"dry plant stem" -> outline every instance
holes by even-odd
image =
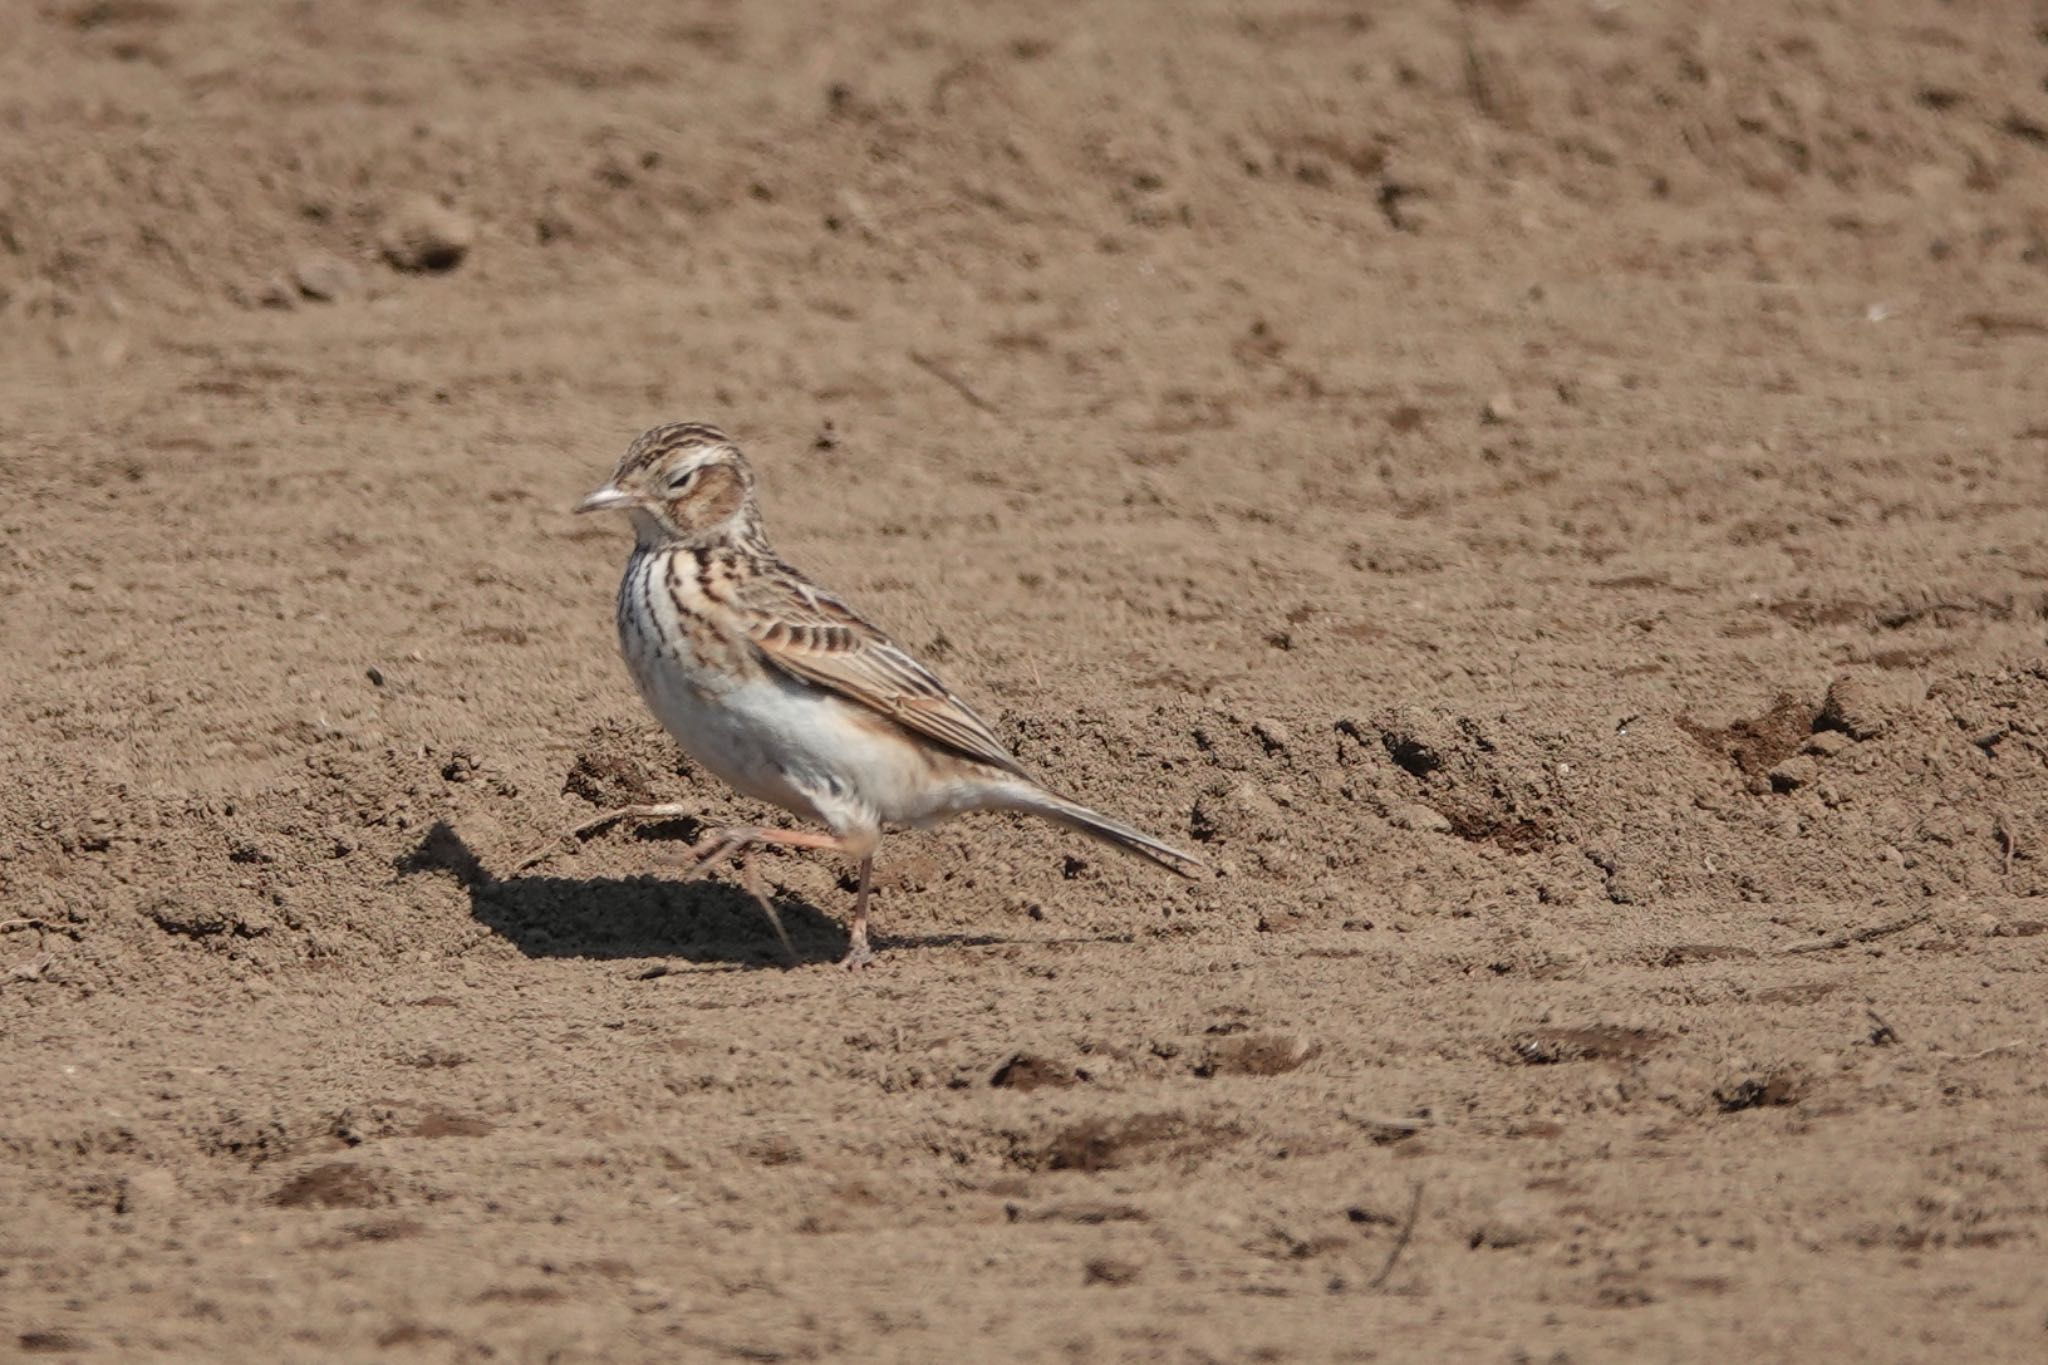
[[[1380,1270],[1368,1284],[1368,1289],[1377,1290],[1387,1281],[1412,1237],[1419,1215],[1425,1182],[1417,1181],[1413,1188],[1410,1205],[1394,1244]]]
[[[917,365],[960,395],[969,405],[982,412],[992,414],[998,410],[963,379],[941,363],[917,351],[911,351],[908,356]]]
[[[625,806],[601,813],[561,831],[518,861],[511,870],[515,875],[525,871],[564,850],[564,842],[570,840],[581,841],[591,834],[621,820],[630,819],[664,820],[686,818],[696,814],[692,808],[676,803]]]
[[[1787,946],[1778,951],[1785,954],[1798,954],[1836,950],[1895,934],[1928,921],[1931,917],[1930,912],[1919,912],[1914,914],[1856,931],[1839,934],[1817,942]]]

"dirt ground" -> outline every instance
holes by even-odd
[[[20,0],[0,26],[0,1357],[217,1360],[2043,1360],[2048,1319],[2048,9],[1917,1],[993,4],[410,0]],[[1187,884],[1041,824],[975,818],[884,846],[875,972],[841,974],[846,870],[816,857],[767,861],[806,966],[785,971],[759,913],[728,883],[682,884],[657,861],[691,823],[603,834],[515,877],[516,856],[603,803],[641,793],[758,816],[678,758],[633,695],[610,632],[625,530],[566,514],[644,426],[685,417],[724,424],[754,456],[779,547],[935,662],[1055,784],[1204,853],[1217,876]]]

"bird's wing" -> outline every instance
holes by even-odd
[[[938,677],[851,608],[784,565],[781,571],[755,579],[737,605],[745,632],[771,664],[795,678],[822,687],[868,707],[913,732],[981,762],[1034,781],[981,717],[954,695]]]

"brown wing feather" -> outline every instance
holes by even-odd
[[[977,760],[1023,777],[1030,776],[979,716],[953,694],[939,678],[852,609],[784,565],[781,572],[757,577],[738,606],[744,631],[770,663],[793,676],[828,689],[872,709],[912,731]]]

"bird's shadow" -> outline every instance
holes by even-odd
[[[575,878],[531,875],[497,879],[456,830],[441,820],[393,864],[400,875],[451,874],[468,892],[472,917],[530,958],[640,959],[667,958],[752,969],[792,966],[757,902],[738,888],[705,880],[683,880],[680,873],[619,878]],[[800,965],[841,959],[850,943],[846,927],[801,896],[785,894],[774,899]],[[876,938],[876,948],[993,946],[1026,941],[990,935],[943,934],[912,938]],[[693,830],[688,821],[645,825],[635,832],[643,840],[685,847]],[[1104,940],[1130,942],[1128,934]]]
[[[497,877],[447,822],[435,822],[416,847],[394,861],[399,874],[452,873],[468,894],[473,918],[531,958],[629,959],[666,957],[751,968],[790,966],[761,907],[740,889],[704,879],[684,881],[680,873],[614,878],[578,878],[544,875]],[[838,959],[848,947],[847,930],[801,896],[777,896],[776,907],[801,963]],[[644,826],[640,833],[674,846],[675,823]]]

